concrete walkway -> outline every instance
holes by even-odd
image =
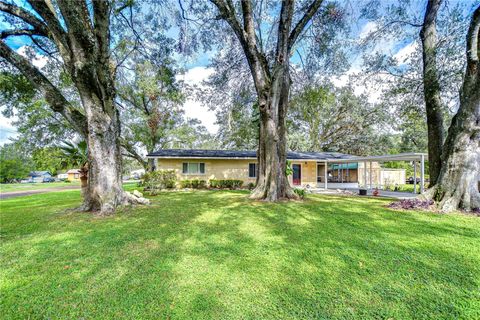
[[[336,189],[328,189],[328,190],[316,188],[314,189],[309,189],[312,193],[321,194],[328,194],[337,195],[342,194],[344,195],[350,193],[357,195],[359,194],[359,188]],[[406,192],[389,191],[379,190],[379,197],[384,197],[400,199],[407,199],[414,198],[419,195],[417,194]],[[373,196],[373,190],[367,190],[367,196]]]
[[[36,194],[53,192],[67,190],[72,190],[76,189],[80,190],[80,185],[75,185],[77,186],[63,186],[51,188],[47,188],[31,190],[19,191],[4,192],[0,193],[0,200],[2,199],[6,199],[16,197],[31,195]]]

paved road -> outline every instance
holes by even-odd
[[[80,189],[80,186],[59,186],[61,187],[48,188],[32,190],[18,191],[14,191],[10,192],[0,193],[0,199],[6,199],[16,197],[25,196],[35,194],[53,192],[65,190],[69,190]]]

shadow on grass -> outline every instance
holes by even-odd
[[[65,208],[79,201],[78,194],[54,195],[47,201],[34,197],[8,204],[2,212],[2,230],[5,225],[2,253],[2,314],[34,317],[69,318],[119,318],[187,318],[196,319],[229,318],[414,318],[421,314],[424,318],[463,317],[473,314],[478,294],[479,226],[475,219],[397,212],[382,207],[386,202],[382,200],[324,196],[313,196],[304,202],[270,204],[248,201],[245,192],[206,192],[165,193],[153,198],[153,206],[128,209],[115,216],[99,219],[83,213],[62,214]]]

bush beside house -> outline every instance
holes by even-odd
[[[149,192],[150,195],[154,195],[158,193],[158,191],[165,189],[170,189],[175,188],[176,182],[176,175],[174,170],[156,170],[156,171],[145,173],[142,180],[141,185],[143,186],[145,191]]]

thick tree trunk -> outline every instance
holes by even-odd
[[[428,144],[429,169],[430,181],[430,186],[436,185],[441,166],[441,156],[444,139],[443,115],[442,106],[440,95],[440,86],[438,78],[436,62],[436,44],[437,40],[436,31],[436,20],[437,14],[442,0],[429,0],[427,5],[426,12],[422,28],[420,34],[423,50],[423,86],[427,120]]]
[[[436,200],[440,209],[446,212],[452,211],[458,209],[469,211],[480,207],[480,193],[478,184],[480,180],[480,94],[477,93],[475,101],[466,102],[467,105],[462,105],[459,111],[452,120],[452,124],[449,130],[443,153],[442,167],[437,185],[427,192],[427,197]]]
[[[80,90],[83,105],[85,109],[88,122],[88,158],[89,162],[88,177],[88,181],[84,196],[83,210],[96,212],[102,215],[113,213],[118,206],[139,203],[143,204],[149,201],[142,198],[138,199],[124,192],[122,185],[121,167],[120,124],[118,113],[113,104],[113,99],[105,99],[101,102],[91,91],[87,91]]]
[[[260,122],[258,156],[258,170],[257,183],[255,188],[252,192],[250,198],[259,200],[272,201],[297,198],[290,185],[286,173],[286,117],[290,84],[288,72],[284,72],[283,66],[275,75],[270,92],[266,92],[259,94]]]
[[[460,94],[460,106],[449,128],[447,138],[443,147],[441,169],[437,184],[426,193],[426,197],[436,200],[440,209],[446,212],[461,209],[469,211],[480,207],[480,192],[479,188],[480,172],[480,72],[479,64],[480,56],[480,5],[474,12],[467,34],[467,46],[466,50],[467,64]]]
[[[117,113],[112,104],[113,100],[100,102],[94,95],[87,91],[81,93],[82,102],[85,109],[88,122],[89,132],[87,141],[89,153],[89,162],[88,197],[85,197],[83,209],[90,211],[98,211],[104,214],[112,213],[116,207],[124,203],[124,194],[122,186],[121,171],[121,155],[119,139],[120,135],[120,124]],[[111,104],[112,109],[107,113],[103,106]]]

